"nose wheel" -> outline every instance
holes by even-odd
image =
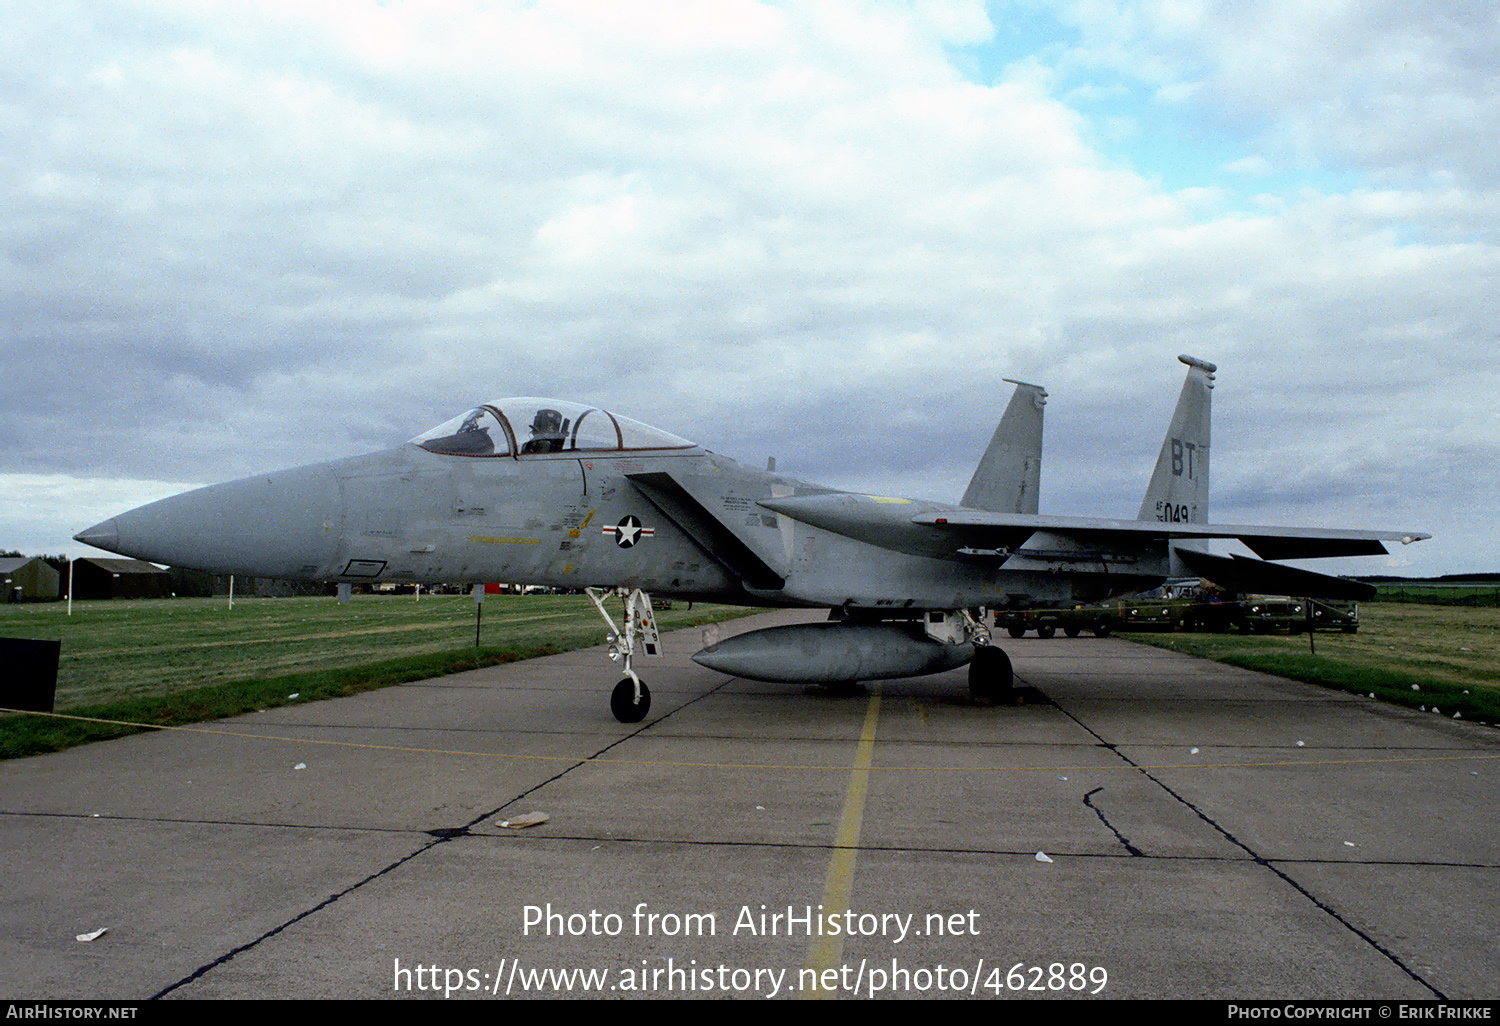
[[[660,641],[649,596],[639,589],[613,589],[624,602],[624,628],[617,626],[605,607],[604,600],[611,592],[607,589],[587,588],[586,592],[610,630],[606,640],[611,660],[622,661],[626,676],[613,688],[610,704],[612,713],[621,723],[637,723],[646,716],[650,707],[650,691],[630,666],[639,639],[645,655],[660,656]]]
[[[641,721],[649,712],[651,699],[649,690],[645,683],[632,675],[619,681],[611,694],[611,710],[616,719],[623,723],[635,723]]]

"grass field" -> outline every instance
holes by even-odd
[[[1490,583],[1467,585],[1457,584],[1425,585],[1413,583],[1389,584],[1381,583],[1377,589],[1377,601],[1382,602],[1500,607],[1500,585]]]
[[[99,718],[164,724],[194,722],[287,703],[292,692],[306,701],[604,643],[606,628],[586,596],[488,596],[484,604],[480,647],[475,646],[476,603],[469,596],[370,596],[340,606],[332,597],[237,599],[231,611],[224,599],[174,599],[74,602],[72,617],[63,603],[0,606],[0,636],[61,641],[56,710]],[[127,732],[28,716],[0,717],[0,757],[31,754]],[[739,617],[756,610],[679,601],[655,611],[661,631]],[[617,600],[609,605],[617,623],[622,619]],[[601,681],[614,670],[601,660]]]
[[[1359,631],[1355,634],[1320,633],[1315,636],[1315,654],[1310,654],[1307,635],[1179,634],[1121,634],[1132,640],[1362,694],[1374,693],[1382,699],[1417,708],[1425,707],[1493,724],[1500,721],[1500,608],[1361,602]]]

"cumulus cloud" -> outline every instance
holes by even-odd
[[[1332,4],[1309,4],[1288,0],[1153,0],[1068,0],[1048,5],[1019,0],[996,6],[1002,12],[1046,8],[1078,32],[1078,43],[1063,50],[1057,60],[1064,71],[1088,75],[1104,69],[1150,85],[1162,102],[1192,104],[1221,125],[1250,135],[1281,163],[1295,165],[1336,163],[1361,168],[1386,184],[1458,180],[1483,190],[1496,188],[1500,137],[1500,8],[1454,0],[1410,4],[1395,0],[1353,0]]]
[[[1134,513],[1179,383],[1179,351],[1219,361],[1218,508],[1300,522],[1342,494],[1436,532],[1444,509],[1467,508],[1472,473],[1411,485],[1422,454],[1494,452],[1496,277],[1492,11],[1347,4],[1326,15],[1279,4],[882,2],[722,3],[276,3],[230,7],[119,0],[77,9],[43,7],[11,18],[0,78],[1,171],[7,212],[0,220],[1,473],[68,479],[209,481],[392,445],[474,403],[509,394],[550,394],[601,404],[757,464],[774,454],[785,471],[831,484],[956,499],[1016,377],[1051,389],[1043,504],[1058,512]],[[1089,107],[1144,83],[1156,108],[1227,125],[1240,148],[1219,179],[1174,189],[1112,147],[1132,132],[1132,115]],[[990,44],[1012,17],[1042,13],[1060,34],[984,77],[962,55]],[[1270,173],[1314,162],[1358,177],[1349,188],[1281,188]]]

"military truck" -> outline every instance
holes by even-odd
[[[1287,632],[1300,633],[1309,629],[1308,600],[1281,596],[1246,596],[1241,602],[1240,622],[1244,630],[1259,633]],[[1355,633],[1358,629],[1358,604],[1352,601],[1311,600],[1311,629],[1315,631],[1337,630],[1346,633]]]
[[[1147,593],[1105,603],[1064,609],[1003,610],[996,613],[996,627],[1007,631],[1012,638],[1021,638],[1031,629],[1041,638],[1050,638],[1060,630],[1069,637],[1077,637],[1086,630],[1102,638],[1117,630],[1153,630],[1196,629],[1197,622],[1211,620],[1199,607],[1207,604],[1207,593],[1197,578],[1173,580]]]
[[[1190,597],[1136,596],[1100,604],[1063,609],[1001,611],[996,613],[996,626],[1018,639],[1033,629],[1038,637],[1050,638],[1060,630],[1072,638],[1087,630],[1102,638],[1115,631],[1149,631],[1224,632],[1237,629],[1246,633],[1302,632],[1308,629],[1307,599],[1264,595],[1225,597],[1207,588]],[[1354,633],[1358,628],[1358,605],[1353,601],[1313,600],[1312,605],[1312,630]]]

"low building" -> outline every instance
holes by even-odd
[[[172,596],[171,577],[167,571],[151,563],[134,559],[85,557],[76,559],[73,564],[73,580],[74,598],[81,599],[138,598],[159,598]]]
[[[3,584],[3,602],[16,601],[16,593],[19,588],[19,601],[57,601],[61,595],[61,576],[57,570],[40,557],[21,557],[0,557],[0,580]]]

